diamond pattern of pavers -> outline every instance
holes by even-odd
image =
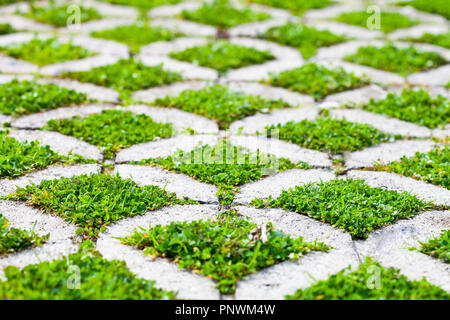
[[[8,299],[312,299],[450,299],[450,209],[450,26],[448,5],[435,5],[430,1],[371,1],[382,10],[378,27],[361,0],[320,1],[268,0],[163,0],[147,1],[105,0],[40,2],[36,5],[12,0],[0,1],[0,246],[0,299]],[[81,23],[73,25],[69,4],[80,4]],[[50,271],[56,281],[41,276]],[[61,18],[65,11],[70,23]]]

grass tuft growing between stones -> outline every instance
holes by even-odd
[[[232,5],[232,3],[228,0],[214,0],[213,2],[204,4],[198,9],[193,11],[183,10],[181,14],[181,18],[203,24],[212,25],[224,29],[233,27],[241,24],[266,20],[271,17],[269,14],[261,12],[256,12],[247,7],[242,8],[238,8]]]
[[[43,66],[71,60],[77,60],[89,57],[96,54],[79,46],[74,45],[70,42],[64,43],[59,42],[57,38],[51,38],[44,40],[35,38],[28,42],[24,43],[13,44],[0,48],[1,51],[10,56],[17,59],[21,59],[30,62],[39,66]]]
[[[16,32],[16,30],[9,24],[2,23],[1,25],[0,23],[0,35],[4,35]]]
[[[149,67],[133,59],[127,60],[123,59],[112,65],[108,65],[94,68],[88,71],[63,73],[63,76],[83,82],[87,82],[113,89],[119,92],[122,99],[128,99],[134,90],[135,91],[170,84],[182,80],[182,76],[177,73],[164,70],[162,65],[154,66]]]
[[[300,52],[305,59],[309,59],[316,54],[319,47],[326,47],[346,41],[346,37],[334,34],[328,30],[322,31],[315,28],[290,22],[285,25],[270,28],[265,33],[261,35],[261,38],[279,43],[281,44],[298,48]]]
[[[450,49],[450,32],[446,32],[448,33],[436,34],[426,33],[419,37],[415,38],[408,37],[403,40],[410,41],[420,43],[426,43],[443,47],[449,49]]]
[[[297,122],[291,121],[283,125],[279,124],[266,127],[267,136],[271,137],[272,131],[276,130],[279,134],[279,139],[288,141],[303,147],[319,151],[326,151],[336,154],[340,154],[346,151],[354,152],[383,142],[389,142],[401,137],[381,132],[369,125],[350,122],[345,120],[338,120],[320,117],[314,120],[304,120]]]
[[[310,9],[320,9],[336,3],[335,1],[331,0],[297,0],[293,1],[281,0],[244,0],[247,2],[251,2],[288,10],[296,14],[301,14]]]
[[[172,155],[165,158],[157,158],[147,159],[139,162],[139,164],[147,164],[159,166],[167,170],[179,172],[186,174],[200,181],[218,186],[218,194],[220,203],[224,205],[230,205],[234,199],[234,194],[238,189],[237,187],[246,183],[258,180],[270,174],[295,168],[309,169],[311,168],[308,164],[301,162],[295,164],[285,158],[276,158],[275,156],[263,154],[258,151],[253,153],[242,147],[234,146],[223,140],[213,146],[206,145],[196,148],[188,153],[180,150]]]
[[[28,231],[15,228],[8,227],[8,221],[0,212],[0,257],[13,253],[21,251],[28,248],[38,246],[42,246],[46,241],[49,237],[49,234],[44,236],[40,236],[32,230]]]
[[[434,14],[438,14],[443,16],[447,19],[450,19],[450,8],[447,0],[435,0],[431,1],[423,0],[413,0],[411,1],[405,1],[397,2],[397,5],[406,6],[411,6],[419,10]]]
[[[370,83],[369,79],[364,77],[360,78],[352,73],[347,73],[343,68],[329,69],[323,66],[319,66],[314,63],[308,63],[298,68],[271,75],[270,79],[266,83],[273,86],[286,88],[292,91],[313,96],[317,100],[322,99],[328,95],[361,87]]]
[[[364,65],[385,71],[397,73],[403,76],[407,76],[413,73],[436,68],[447,63],[447,61],[439,54],[434,52],[420,51],[412,46],[405,48],[398,48],[393,45],[387,45],[378,48],[374,46],[360,47],[356,53],[345,57],[344,60],[354,63]]]
[[[387,165],[379,164],[375,167],[376,169],[400,174],[412,178],[425,181],[433,184],[442,186],[447,189],[450,189],[450,146],[446,146],[442,148],[436,148],[426,153],[422,153],[418,152],[413,156],[409,158],[405,156],[398,160]]]
[[[407,28],[411,27],[420,23],[420,20],[414,20],[406,16],[396,12],[381,12],[380,17],[380,26],[381,30],[385,33],[389,33],[395,30],[403,28]],[[372,14],[365,11],[354,11],[352,12],[346,12],[341,14],[335,18],[336,21],[367,28],[368,21]]]
[[[275,229],[271,223],[261,226],[239,216],[235,212],[229,211],[218,216],[217,220],[199,220],[191,222],[173,222],[166,226],[157,225],[148,229],[137,230],[129,236],[121,239],[124,244],[131,245],[143,250],[148,255],[166,257],[177,263],[180,268],[188,268],[205,275],[217,281],[217,287],[221,293],[230,294],[235,293],[237,281],[250,274],[286,260],[296,260],[301,256],[312,251],[328,251],[329,247],[322,243],[304,241],[302,237],[293,238]]]
[[[145,45],[158,41],[169,41],[183,35],[182,33],[174,32],[168,29],[154,26],[150,26],[147,24],[137,23],[139,24],[119,26],[111,29],[92,32],[91,35],[94,37],[117,41],[125,44],[129,47],[131,52],[135,54],[139,52],[140,48]]]
[[[175,193],[169,193],[159,187],[153,185],[140,187],[130,179],[123,179],[118,175],[98,174],[83,175],[44,181],[37,185],[33,183],[23,188],[19,188],[13,193],[3,198],[10,200],[24,201],[28,204],[39,208],[50,214],[55,214],[78,226],[77,234],[80,234],[89,239],[96,239],[100,232],[104,232],[107,225],[124,218],[142,215],[149,211],[155,210],[165,206],[177,204],[194,204],[194,201],[177,199]]]
[[[101,147],[106,158],[113,158],[116,152],[121,149],[129,147],[135,144],[151,141],[157,138],[166,138],[172,136],[173,130],[171,123],[163,123],[155,122],[148,116],[144,114],[136,114],[129,111],[113,110],[104,110],[99,114],[92,114],[87,117],[76,116],[70,119],[52,120],[48,121],[44,129],[61,132],[60,133],[78,138],[88,143]]]
[[[66,27],[68,23],[68,18],[74,13],[68,10],[70,6],[66,5],[58,6],[50,3],[48,6],[44,6],[40,7],[32,5],[30,7],[30,11],[25,13],[21,13],[24,17],[30,18],[39,22],[52,25],[58,27]],[[92,8],[87,8],[82,6],[78,6],[79,10],[79,22],[82,23],[94,20],[97,20],[103,18],[100,14],[96,9]]]
[[[386,115],[433,129],[439,128],[443,129],[450,121],[450,101],[446,98],[439,95],[438,97],[434,98],[426,91],[422,89],[416,90],[404,89],[400,95],[389,93],[385,99],[377,101],[372,99],[369,103],[363,106],[363,109],[368,111]]]
[[[104,259],[96,249],[91,241],[84,241],[77,252],[61,259],[29,265],[21,269],[14,266],[5,267],[5,280],[0,281],[0,300],[7,300],[160,300],[175,299],[175,293],[163,290],[155,287],[155,282],[137,278],[127,267],[124,261]],[[75,274],[79,269],[80,275],[79,282],[73,278]],[[75,265],[78,269],[74,270]]]
[[[200,90],[189,90],[183,91],[178,97],[172,97],[168,96],[164,98],[158,99],[154,102],[155,105],[167,108],[176,108],[188,112],[194,113],[208,118],[214,120],[218,124],[220,129],[228,129],[230,124],[233,122],[255,114],[259,112],[266,113],[270,112],[275,109],[286,108],[292,107],[290,105],[280,100],[270,100],[250,95],[235,92],[224,86],[218,85],[214,85]]]
[[[349,232],[354,239],[365,239],[373,231],[386,225],[391,224],[400,219],[410,218],[432,205],[421,200],[415,196],[405,192],[401,193],[380,188],[373,188],[365,184],[363,180],[345,179],[338,179],[327,182],[305,184],[282,192],[276,200],[271,197],[266,201],[262,199],[254,199],[251,204],[257,207],[276,207],[306,215],[317,220],[322,221]]]
[[[420,248],[418,248],[419,251],[434,258],[439,259],[446,263],[450,263],[450,230],[445,230],[441,232],[440,236],[429,240],[428,242],[420,242]]]
[[[80,162],[89,162],[79,155],[61,156],[50,149],[47,145],[43,146],[37,141],[30,141],[20,142],[13,138],[6,135],[6,132],[0,132],[0,177],[14,178],[36,170],[43,169],[55,163],[70,164]]]
[[[442,289],[429,283],[426,279],[412,281],[400,273],[400,270],[392,268],[385,268],[376,262],[367,257],[364,262],[359,265],[358,269],[352,272],[350,266],[331,276],[326,280],[318,281],[310,287],[305,289],[300,289],[291,295],[285,297],[289,300],[446,300],[450,299],[450,295]],[[374,275],[376,278],[374,282]]]
[[[132,6],[137,8],[142,11],[146,11],[158,6],[165,5],[174,5],[179,3],[184,0],[100,0],[113,4],[127,6]]]
[[[0,84],[0,113],[16,117],[28,114],[40,112],[46,110],[54,109],[59,107],[77,105],[85,103],[89,101],[86,94],[77,92],[76,91],[60,87],[54,84],[40,84],[34,81],[25,80],[21,81],[15,79],[10,82],[4,84]]]
[[[205,45],[189,48],[182,51],[174,52],[170,53],[170,56],[175,59],[214,69],[223,74],[230,70],[263,63],[274,59],[274,56],[268,51],[261,51],[243,46],[233,44],[226,41],[223,40]]]

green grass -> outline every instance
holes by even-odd
[[[0,48],[0,51],[14,58],[24,60],[35,64],[39,66],[43,66],[56,63],[73,60],[77,60],[89,57],[96,54],[79,46],[74,45],[70,42],[66,43],[60,43],[57,38],[50,38],[46,40],[41,40],[36,38],[28,42],[16,44],[12,44],[8,46]]]
[[[214,85],[200,90],[188,90],[184,91],[177,97],[168,97],[158,99],[154,102],[157,106],[169,108],[176,108],[188,112],[194,113],[208,118],[214,120],[218,124],[220,129],[228,129],[229,125],[233,122],[260,112],[266,113],[278,108],[289,108],[290,105],[279,100],[269,100],[258,97],[235,92],[221,85]]]
[[[183,0],[100,0],[113,4],[127,6],[132,6],[137,8],[143,11],[146,11],[151,9],[157,6],[166,5],[173,5],[181,2]]]
[[[282,26],[273,27],[269,29],[263,34],[261,36],[263,39],[298,48],[303,57],[307,59],[315,55],[319,47],[326,47],[346,41],[346,37],[334,34],[328,30],[322,31],[315,28],[290,22]]]
[[[301,256],[312,251],[328,251],[329,247],[322,243],[304,241],[302,237],[293,238],[277,230],[269,223],[264,234],[261,227],[245,218],[238,217],[235,212],[227,212],[220,215],[217,220],[199,220],[191,222],[173,222],[166,226],[157,225],[148,229],[135,230],[130,236],[121,239],[123,243],[137,247],[149,255],[166,257],[177,263],[180,268],[189,268],[201,273],[215,280],[221,293],[230,294],[235,292],[237,281],[250,274],[286,260],[296,260]]]
[[[359,150],[384,142],[392,141],[399,136],[393,136],[389,134],[381,132],[369,125],[355,123],[344,120],[338,120],[320,117],[314,120],[303,120],[299,122],[291,121],[283,125],[279,124],[266,127],[266,131],[268,136],[276,129],[279,133],[279,139],[288,141],[303,147],[314,150],[330,152],[336,154],[340,154],[347,150],[351,152]]]
[[[257,3],[278,8],[289,10],[296,14],[301,14],[310,9],[320,9],[335,3],[337,2],[330,0],[245,0],[246,2],[250,2]]]
[[[19,252],[25,249],[36,246],[40,246],[48,240],[49,235],[44,236],[40,236],[36,234],[33,230],[27,231],[15,228],[11,228],[8,226],[8,222],[6,218],[0,213],[0,257],[12,253]]]
[[[13,138],[7,136],[5,132],[0,131],[0,177],[14,178],[36,170],[43,169],[53,164],[60,163],[65,163],[69,164],[77,162],[87,162],[79,155],[62,156],[51,150],[49,146],[43,146],[37,141],[30,141],[20,142]]]
[[[13,193],[3,198],[19,201],[27,201],[27,204],[43,209],[47,213],[57,215],[78,226],[77,234],[81,234],[86,238],[93,239],[97,238],[99,232],[104,232],[109,224],[124,218],[141,215],[168,205],[194,203],[193,201],[177,199],[175,193],[169,193],[159,187],[152,185],[141,187],[130,179],[122,179],[118,175],[100,174],[83,175],[44,181],[37,185],[33,183],[23,188],[19,188]]]
[[[68,11],[69,5],[56,6],[51,4],[43,7],[31,6],[30,11],[25,13],[20,13],[25,17],[33,19],[39,22],[52,25],[58,27],[66,27],[68,22],[69,17],[75,13]],[[102,17],[96,9],[92,8],[87,8],[82,6],[78,6],[80,10],[80,23],[101,19]]]
[[[420,51],[412,46],[402,49],[398,48],[393,45],[386,45],[379,48],[374,46],[360,47],[357,52],[344,58],[346,61],[367,66],[386,71],[397,73],[404,76],[417,72],[436,68],[447,63],[447,62],[442,56],[437,53],[433,52]]]
[[[395,30],[403,28],[407,28],[411,27],[420,23],[420,21],[411,19],[406,16],[396,12],[381,12],[380,19],[380,26],[381,30],[385,33],[389,33]],[[360,26],[366,28],[367,28],[367,22],[369,18],[372,14],[365,11],[355,11],[351,12],[346,12],[341,14],[335,18],[336,21],[341,22],[352,25]]]
[[[450,89],[450,80],[445,86],[445,88]]]
[[[155,287],[155,282],[137,278],[126,266],[126,262],[115,260],[105,260],[95,248],[92,242],[86,240],[80,247],[78,251],[61,259],[29,265],[21,269],[14,266],[9,266],[4,269],[6,279],[0,282],[0,300],[160,300],[175,299],[175,293],[162,290]]]
[[[183,10],[181,14],[181,18],[204,24],[212,25],[224,29],[233,27],[241,24],[266,20],[271,17],[269,14],[261,12],[256,12],[248,8],[237,8],[231,4],[229,0],[214,0],[213,2],[204,4],[198,9],[194,11]]]
[[[10,34],[11,33],[15,32],[15,29],[9,24],[2,23],[1,25],[0,23],[0,35]]]
[[[392,117],[407,121],[433,129],[440,128],[444,128],[450,121],[450,101],[446,98],[439,96],[435,98],[431,97],[429,93],[423,89],[417,90],[404,89],[401,94],[397,95],[389,92],[385,99],[377,101],[372,100],[362,108],[368,111],[386,115]]]
[[[249,182],[258,180],[270,174],[294,168],[301,168],[306,169],[310,168],[307,164],[302,162],[295,164],[287,159],[283,158],[278,159],[271,155],[266,155],[259,152],[253,153],[242,147],[233,146],[224,140],[213,146],[206,145],[196,148],[188,153],[180,150],[174,154],[165,158],[156,158],[143,160],[139,164],[147,164],[159,166],[167,170],[179,172],[186,174],[200,181],[216,185],[219,189],[218,194],[220,202],[225,205],[231,204],[234,198],[234,194],[239,186]]]
[[[450,32],[446,32],[448,33],[436,34],[426,33],[421,36],[422,37],[413,38],[409,37],[404,39],[404,40],[409,41],[420,43],[426,43],[443,47],[449,49],[450,49]]]
[[[92,114],[87,117],[76,116],[70,119],[54,120],[50,120],[44,128],[48,130],[57,131],[63,134],[75,137],[91,144],[101,147],[106,158],[113,158],[116,152],[121,149],[129,147],[133,145],[153,140],[157,138],[166,138],[173,135],[173,129],[171,123],[163,123],[155,122],[148,116],[144,114],[136,114],[129,111],[113,110],[104,110],[99,114]]]
[[[232,44],[226,41],[218,41],[204,46],[193,47],[182,51],[174,52],[170,53],[170,56],[175,59],[188,62],[205,67],[211,68],[216,70],[223,74],[230,70],[263,63],[274,59],[274,56],[268,51],[261,51],[243,46]]]
[[[352,73],[347,73],[343,68],[329,69],[325,67],[317,65],[313,63],[308,63],[298,68],[271,75],[270,79],[266,83],[273,86],[286,88],[292,91],[313,96],[317,100],[322,99],[328,95],[361,87],[367,85],[370,80],[364,77],[360,78]]]
[[[176,32],[161,27],[151,26],[147,24],[137,23],[138,24],[119,26],[111,29],[92,32],[90,36],[122,42],[127,45],[132,53],[138,53],[142,46],[158,41],[169,41],[183,34]]]
[[[319,281],[315,283],[310,287],[305,289],[300,289],[293,294],[286,297],[289,300],[449,300],[450,296],[447,292],[440,288],[431,284],[425,279],[412,281],[400,273],[400,270],[392,268],[385,268],[378,263],[366,258],[364,262],[359,265],[358,269],[352,272],[350,266],[333,275],[326,280]]]
[[[400,174],[404,176],[410,177],[428,182],[433,184],[442,186],[450,190],[450,146],[444,146],[446,147],[433,149],[427,153],[422,153],[418,152],[412,157],[404,157],[387,165],[381,164],[377,164],[375,167],[376,169]]]
[[[88,71],[64,73],[62,77],[68,77],[83,82],[87,82],[117,90],[121,94],[121,98],[125,99],[129,98],[133,91],[141,90],[173,83],[182,80],[182,76],[177,73],[164,70],[162,65],[149,67],[133,59],[127,60],[123,59],[112,65],[108,65],[94,68]]]
[[[450,7],[447,0],[435,0],[431,1],[423,0],[414,0],[412,1],[406,1],[398,2],[397,5],[410,6],[411,6],[419,10],[435,14],[443,15],[446,19],[450,19]]]
[[[270,198],[266,201],[259,199],[254,199],[251,203],[257,207],[276,207],[306,215],[317,220],[322,221],[349,232],[354,239],[365,239],[373,231],[386,225],[391,224],[398,220],[413,217],[431,205],[406,192],[401,193],[381,188],[373,188],[365,184],[363,180],[339,179],[326,182],[305,184],[282,192],[277,199]]]
[[[419,251],[430,256],[441,260],[446,263],[450,263],[450,230],[445,230],[441,232],[440,236],[429,240],[429,241],[424,243],[420,242],[420,246]]]
[[[0,84],[0,113],[16,117],[28,114],[35,113],[60,107],[65,106],[77,105],[85,103],[89,101],[86,94],[63,88],[53,84],[40,84],[34,81],[20,81],[16,79],[4,84]]]

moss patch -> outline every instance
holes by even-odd
[[[374,46],[360,47],[357,52],[344,58],[347,61],[391,72],[397,73],[404,76],[417,72],[436,68],[448,62],[438,53],[432,52],[420,51],[412,46],[402,49],[396,47],[392,45],[386,45],[379,48]]]
[[[415,38],[405,38],[404,40],[420,43],[426,43],[443,47],[449,49],[450,49],[450,32],[447,33],[439,34],[424,33],[421,37]]]
[[[123,59],[112,65],[103,66],[94,68],[88,71],[64,73],[63,76],[83,82],[87,82],[117,90],[121,94],[121,98],[125,99],[129,98],[133,91],[141,90],[173,83],[182,80],[182,76],[177,73],[164,70],[162,65],[149,67],[133,59],[127,60]]]
[[[425,243],[420,242],[420,246],[419,251],[430,256],[441,260],[446,263],[450,263],[450,230],[443,230],[439,237],[434,238]]]
[[[355,123],[344,120],[338,120],[320,117],[314,120],[303,120],[299,122],[291,121],[283,125],[279,124],[266,127],[267,136],[270,136],[275,129],[279,134],[279,139],[289,141],[303,147],[319,151],[325,151],[338,154],[348,151],[352,152],[359,150],[384,142],[392,141],[401,136],[394,136],[381,132],[369,125]]]
[[[12,33],[16,31],[10,24],[6,24],[2,23],[1,25],[0,23],[0,35],[3,35]]]
[[[186,90],[176,97],[168,97],[157,100],[153,103],[160,107],[177,108],[187,112],[191,112],[199,115],[204,116],[217,122],[220,129],[227,129],[232,122],[233,122],[260,112],[268,113],[274,109],[287,108],[291,106],[279,100],[273,100],[263,99],[259,97],[234,92],[221,85],[215,85],[199,90]]]
[[[135,24],[133,25],[119,26],[112,29],[92,32],[91,35],[94,37],[112,40],[124,43],[129,47],[132,53],[138,53],[142,45],[143,46],[158,41],[170,41],[183,34],[171,31],[171,30],[160,27],[150,26],[147,24]]]
[[[16,79],[4,84],[0,84],[0,113],[15,116],[15,117],[57,108],[64,106],[78,105],[89,101],[86,94],[63,88],[53,84],[40,84],[34,81],[20,81]]]
[[[173,5],[181,2],[183,0],[101,0],[112,4],[128,6],[132,6],[144,11],[146,11],[158,6],[165,5]]]
[[[252,2],[283,9],[289,10],[294,13],[299,14],[303,13],[310,9],[320,9],[335,3],[337,2],[330,0],[297,0],[293,1],[281,0],[245,0],[248,2]]]
[[[166,257],[176,262],[180,268],[188,268],[199,272],[217,281],[217,286],[221,293],[229,294],[234,293],[237,281],[249,274],[286,260],[298,259],[299,257],[312,251],[325,251],[329,249],[324,243],[308,242],[304,241],[302,237],[293,238],[273,228],[270,222],[266,227],[265,233],[262,227],[244,218],[237,216],[232,211],[219,215],[218,220],[201,220],[190,222],[173,222],[165,226],[157,225],[146,230],[136,231],[128,237],[122,239],[123,243],[143,249],[145,254]]]
[[[63,134],[73,136],[91,144],[98,146],[102,148],[106,158],[113,158],[115,153],[120,149],[129,147],[135,144],[151,141],[157,138],[166,138],[172,136],[173,132],[172,125],[168,123],[161,123],[155,122],[148,116],[144,114],[136,114],[128,111],[114,110],[105,110],[98,114],[92,114],[87,117],[76,116],[70,119],[54,120],[48,121],[47,125],[44,129],[61,132]]]
[[[0,132],[0,177],[14,178],[36,170],[43,169],[55,163],[65,163],[86,162],[82,157],[77,155],[72,156],[62,156],[51,150],[49,146],[43,146],[37,141],[30,141],[20,142],[13,138],[7,136],[5,132]]]
[[[272,74],[270,79],[266,83],[273,86],[282,87],[292,91],[313,96],[317,100],[322,99],[328,95],[361,87],[367,85],[370,81],[366,78],[359,78],[352,73],[348,73],[342,68],[330,69],[313,63],[309,63],[293,70],[284,71],[278,74]]]
[[[98,174],[91,174],[51,180],[46,180],[37,185],[33,183],[23,188],[19,188],[13,193],[4,198],[11,200],[25,201],[29,204],[41,208],[46,212],[60,216],[69,222],[79,226],[77,233],[87,238],[95,239],[100,232],[104,232],[109,224],[124,218],[141,215],[168,205],[194,203],[193,201],[177,199],[175,193],[169,193],[154,185],[141,187],[130,179],[122,179],[118,175]]]
[[[96,54],[79,46],[74,45],[70,42],[66,43],[60,43],[57,38],[52,38],[45,40],[41,40],[36,38],[26,43],[13,44],[0,48],[1,51],[10,56],[17,59],[21,59],[35,64],[39,66],[43,66],[56,63],[73,60],[77,60],[89,57]]]
[[[5,280],[0,282],[0,300],[7,300],[163,300],[175,298],[175,293],[162,290],[155,287],[155,282],[137,278],[126,266],[125,261],[111,260],[105,260],[95,248],[92,242],[87,241],[82,244],[77,252],[61,259],[29,265],[22,269],[13,266],[5,267]],[[80,276],[78,282],[75,278],[78,271]]]
[[[192,47],[182,51],[170,53],[170,56],[175,59],[214,69],[221,73],[225,73],[230,70],[263,63],[274,59],[274,57],[269,51],[261,51],[243,46],[232,44],[226,41],[219,41],[203,46]]]
[[[408,28],[415,25],[419,24],[419,20],[413,20],[406,16],[396,12],[381,12],[380,19],[380,27],[383,32],[388,33],[398,29],[404,28]],[[359,26],[367,28],[368,18],[373,15],[364,11],[355,11],[353,12],[346,12],[339,15],[335,20],[341,22],[348,24]]]
[[[386,225],[391,224],[398,220],[412,217],[431,205],[405,192],[401,193],[381,188],[372,188],[365,184],[363,180],[340,179],[327,182],[305,184],[285,191],[276,199],[270,198],[266,201],[259,199],[252,200],[252,204],[258,207],[276,207],[306,215],[317,220],[322,221],[349,232],[354,239],[365,239],[372,231]]]
[[[198,9],[194,11],[183,10],[181,14],[181,18],[204,24],[212,25],[224,29],[233,27],[241,24],[265,20],[271,17],[269,14],[261,12],[255,12],[249,8],[237,8],[232,5],[229,0],[214,0],[213,2],[204,4]]]
[[[27,231],[15,228],[11,228],[8,226],[8,222],[6,218],[0,213],[0,257],[15,252],[19,252],[25,249],[36,246],[41,246],[48,239],[49,235],[44,236],[40,236],[36,234],[33,230]]]
[[[420,153],[418,152],[413,156],[409,158],[404,156],[399,160],[391,163],[387,165],[379,164],[374,168],[380,170],[397,173],[405,176],[414,178],[445,187],[445,188],[450,189],[450,146],[444,146],[446,147],[433,149],[427,153]]]
[[[450,121],[450,101],[442,96],[439,96],[435,98],[431,97],[429,93],[421,89],[419,90],[414,90],[404,89],[400,96],[389,92],[385,99],[377,101],[371,100],[368,104],[363,106],[363,109],[372,112],[383,114],[403,120],[415,123],[432,129],[439,128],[444,128]]]
[[[351,272],[350,266],[325,280],[319,281],[314,284],[310,287],[305,289],[300,289],[292,295],[285,297],[289,300],[442,300],[446,300],[450,299],[450,295],[442,289],[429,283],[426,279],[411,281],[399,272],[400,270],[392,268],[384,268],[377,262],[372,261],[370,258],[367,258],[355,271]]]
[[[267,30],[261,37],[267,40],[277,42],[281,44],[298,48],[304,58],[307,59],[315,55],[319,47],[325,47],[346,41],[346,37],[334,34],[327,30],[323,31],[308,26],[289,22],[288,24],[281,26],[273,27]]]
[[[396,3],[399,5],[406,6],[411,6],[419,10],[435,14],[443,15],[446,19],[450,19],[450,8],[447,0],[435,0],[431,1],[423,0],[414,0],[410,1],[404,1]]]
[[[206,145],[196,148],[190,152],[178,151],[174,155],[163,158],[146,159],[138,163],[143,164],[148,164],[160,166],[167,170],[179,172],[186,174],[198,180],[218,186],[219,190],[218,194],[220,202],[225,205],[231,204],[234,198],[234,193],[240,185],[257,180],[270,174],[294,168],[310,168],[306,163],[302,163],[295,164],[284,158],[278,159],[271,155],[266,155],[259,152],[253,153],[242,147],[237,147],[230,144],[224,140],[213,146]]]
[[[69,5],[57,6],[51,3],[50,5],[41,7],[31,5],[29,12],[21,14],[24,16],[33,19],[39,22],[52,25],[58,27],[66,27],[68,22],[69,17],[74,13],[72,12],[68,11]],[[82,6],[78,6],[80,14],[79,19],[80,23],[101,19],[102,17],[96,9],[92,8],[87,8]]]

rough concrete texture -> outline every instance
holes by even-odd
[[[11,130],[8,135],[20,141],[32,141],[37,140],[44,145],[49,145],[52,150],[62,155],[77,154],[89,159],[100,160],[103,158],[101,151],[97,147],[72,137],[67,136],[56,132],[32,130]]]
[[[17,178],[15,179],[10,179],[4,178],[0,179],[0,195],[7,195],[15,191],[17,187],[24,187],[32,183],[38,184],[45,180],[49,180],[62,178],[66,178],[78,175],[96,173],[100,173],[100,165],[94,164],[83,164],[79,165],[73,165],[69,166],[63,165],[59,165],[51,166],[45,169],[38,171],[33,172]]]
[[[352,170],[347,173],[347,177],[355,179],[362,179],[369,185],[373,187],[379,187],[400,192],[408,192],[415,195],[421,199],[432,202],[436,205],[441,206],[448,206],[450,203],[450,191],[442,187],[433,185],[425,182],[413,179],[414,178],[404,177],[393,173],[385,172],[364,171]]]
[[[360,168],[373,166],[377,163],[384,165],[397,160],[403,157],[412,157],[417,152],[427,152],[434,148],[436,144],[434,142],[427,140],[402,140],[390,143],[385,143],[348,154],[345,164],[347,168]]]
[[[166,191],[176,193],[179,198],[188,198],[199,201],[203,203],[217,203],[217,187],[204,183],[198,181],[185,175],[167,171],[163,169],[150,166],[126,165],[116,165],[115,170],[122,178],[130,178],[140,185],[155,185],[165,189]]]
[[[166,157],[172,154],[178,150],[188,151],[192,150],[196,147],[206,144],[213,145],[217,143],[218,137],[214,135],[178,135],[178,136],[166,139],[158,140],[141,144],[135,145],[129,148],[121,150],[116,157],[116,162],[119,163],[135,161],[151,158]]]
[[[283,190],[287,190],[296,186],[303,184],[319,182],[324,181],[328,181],[335,178],[335,176],[332,172],[318,169],[307,170],[295,169],[291,169],[274,175],[256,182],[251,182],[240,187],[240,191],[236,196],[234,202],[241,204],[248,204],[256,198],[261,198],[266,199],[270,196],[275,199],[280,195]]]

